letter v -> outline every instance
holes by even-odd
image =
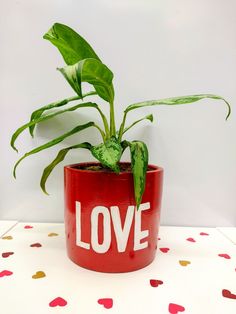
[[[115,233],[116,237],[118,252],[124,252],[126,248],[129,235],[133,219],[134,213],[134,206],[128,206],[123,229],[122,228],[121,219],[120,215],[119,208],[118,206],[112,206],[110,207],[111,211],[111,215]]]

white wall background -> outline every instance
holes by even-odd
[[[162,212],[162,224],[204,226],[236,226],[236,115],[235,111],[236,97],[235,83],[236,79],[236,2],[232,0],[167,0],[163,1],[139,0],[88,0],[84,1],[72,0],[42,0],[38,1],[24,0],[1,1],[0,20],[0,64],[1,144],[0,182],[1,186],[0,205],[0,219],[13,219],[37,221],[63,221],[63,165],[58,166],[48,181],[50,197],[44,196],[39,187],[39,182],[43,168],[53,159],[58,149],[73,143],[77,135],[66,140],[58,147],[40,153],[25,160],[18,169],[18,177],[16,181],[12,178],[12,167],[17,158],[25,152],[74,127],[76,123],[98,118],[91,109],[82,111],[75,116],[71,113],[55,118],[53,126],[50,122],[43,122],[37,130],[37,137],[32,140],[27,132],[23,133],[17,142],[20,153],[18,157],[9,147],[10,136],[17,127],[28,121],[31,111],[52,101],[74,95],[56,68],[65,64],[56,49],[48,42],[42,39],[42,35],[56,22],[66,23],[75,29],[89,41],[102,59],[115,73],[116,103],[117,117],[120,121],[124,107],[131,103],[144,100],[199,93],[216,93],[222,95],[229,100],[233,108],[231,119],[225,123],[226,108],[221,101],[206,100],[195,104],[176,107],[161,107],[136,111],[130,120],[141,117],[148,112],[155,112],[155,125],[144,124],[129,133],[128,138],[144,140],[148,145],[150,152],[150,162],[163,166],[165,170],[165,179]],[[86,152],[81,151],[79,155],[73,151],[65,160],[64,165],[94,159]],[[81,141],[88,140],[95,144],[100,138],[93,132],[88,131],[80,135]]]

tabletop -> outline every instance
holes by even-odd
[[[10,222],[0,222],[0,313],[7,314],[45,314],[49,313],[92,314],[108,313],[115,314],[158,314],[176,314],[180,313],[193,314],[236,314],[236,228],[215,228],[177,227],[164,226],[160,227],[157,257],[152,264],[145,268],[134,272],[118,274],[109,274],[90,271],[77,266],[67,258],[65,246],[64,225],[52,223]]]

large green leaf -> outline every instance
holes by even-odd
[[[82,90],[81,83],[85,82],[89,83],[93,85],[98,95],[105,100],[109,102],[113,102],[114,96],[114,91],[112,83],[113,77],[113,73],[109,70],[107,66],[102,63],[98,60],[90,58],[79,61],[77,64],[67,66],[59,69],[60,71],[77,94],[82,98]]]
[[[229,103],[223,98],[220,96],[215,95],[211,94],[201,94],[197,95],[193,95],[176,97],[163,99],[158,100],[154,100],[136,103],[128,106],[125,110],[125,114],[126,113],[132,110],[143,107],[158,105],[176,105],[187,104],[195,102],[205,98],[216,99],[223,100],[226,104],[228,108],[226,119],[230,116],[231,110]]]
[[[136,201],[137,208],[139,208],[141,202],[145,187],[146,178],[146,174],[148,163],[148,151],[147,147],[145,143],[140,141],[134,141],[130,142],[124,141],[123,147],[127,146],[127,144],[129,145],[131,154],[131,164],[133,176],[134,186],[135,201]]]
[[[74,64],[83,59],[88,58],[93,58],[99,60],[99,58],[87,41],[83,38],[71,28],[65,25],[59,23],[55,23],[52,27],[42,38],[49,40],[52,44],[58,48],[66,63],[66,64],[70,65]]]
[[[115,137],[112,137],[104,143],[100,144],[101,145],[94,146],[91,148],[91,152],[96,159],[100,161],[103,165],[110,168],[114,171],[118,173],[120,171],[119,168],[118,163],[120,160],[122,152],[122,148],[121,145]]]
[[[30,121],[32,121],[37,119],[41,117],[44,112],[48,110],[57,108],[65,105],[72,101],[78,100],[82,98],[78,96],[74,96],[74,97],[67,98],[62,100],[51,103],[36,110],[31,114],[31,118]],[[32,137],[33,135],[34,129],[36,125],[34,124],[29,127],[29,130]],[[94,95],[98,94],[94,91],[95,92],[90,92],[82,96],[84,98],[88,96]]]
[[[56,157],[44,170],[41,178],[40,185],[42,189],[45,194],[48,194],[45,186],[47,180],[52,171],[57,165],[58,164],[63,161],[65,157],[70,150],[80,148],[91,149],[91,144],[87,142],[86,142],[79,144],[68,147],[63,149],[59,151]]]
[[[88,107],[92,107],[98,109],[98,105],[94,103],[88,102],[89,103],[84,103],[62,110],[56,112],[51,114],[42,116],[27,123],[16,130],[12,136],[11,141],[11,145],[13,149],[17,151],[17,150],[14,144],[17,138],[23,131],[29,127],[33,126],[38,123],[48,120],[58,115],[62,114],[66,112],[73,111],[79,108]]]
[[[39,152],[46,149],[56,145],[57,144],[61,142],[66,138],[87,128],[94,126],[94,122],[88,122],[88,123],[81,125],[78,126],[74,128],[68,132],[38,147],[28,152],[22,157],[18,160],[14,167],[13,175],[16,177],[16,169],[20,162],[27,157],[31,155]]]

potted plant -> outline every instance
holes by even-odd
[[[68,255],[76,264],[89,269],[105,272],[125,272],[139,269],[151,263],[154,258],[157,247],[157,237],[159,225],[163,174],[163,169],[154,165],[148,165],[148,150],[146,144],[141,141],[128,141],[124,139],[124,134],[131,128],[142,120],[154,121],[151,113],[127,126],[126,118],[129,113],[139,108],[157,105],[164,105],[173,106],[183,104],[190,104],[205,98],[209,98],[224,101],[228,108],[227,119],[230,114],[230,106],[226,100],[219,96],[211,94],[204,94],[178,97],[140,102],[128,106],[124,111],[123,119],[119,127],[116,128],[114,98],[113,73],[101,60],[89,44],[77,33],[66,25],[56,23],[43,37],[57,47],[67,66],[58,69],[76,93],[73,97],[54,102],[38,109],[32,113],[30,121],[16,130],[11,139],[11,146],[17,151],[15,144],[16,139],[24,130],[28,129],[32,137],[36,125],[46,120],[52,119],[56,116],[82,108],[88,107],[97,110],[100,114],[102,125],[99,125],[92,121],[84,124],[79,124],[64,134],[28,152],[18,160],[14,168],[14,176],[16,176],[16,168],[22,160],[31,155],[58,144],[68,137],[91,127],[95,128],[101,135],[102,143],[94,146],[87,142],[78,142],[59,151],[55,159],[44,169],[40,184],[43,191],[47,194],[45,184],[52,170],[62,161],[70,151],[81,148],[89,150],[99,163],[80,163],[64,167],[65,187],[65,224]],[[84,100],[95,95],[109,103],[110,115],[108,119],[101,108],[96,102]],[[131,163],[120,161],[123,153],[126,148],[130,149]],[[93,87],[91,91],[83,94],[83,82],[89,83]],[[72,102],[77,102],[74,106],[65,107]],[[59,110],[53,112],[49,110],[59,108]]]

